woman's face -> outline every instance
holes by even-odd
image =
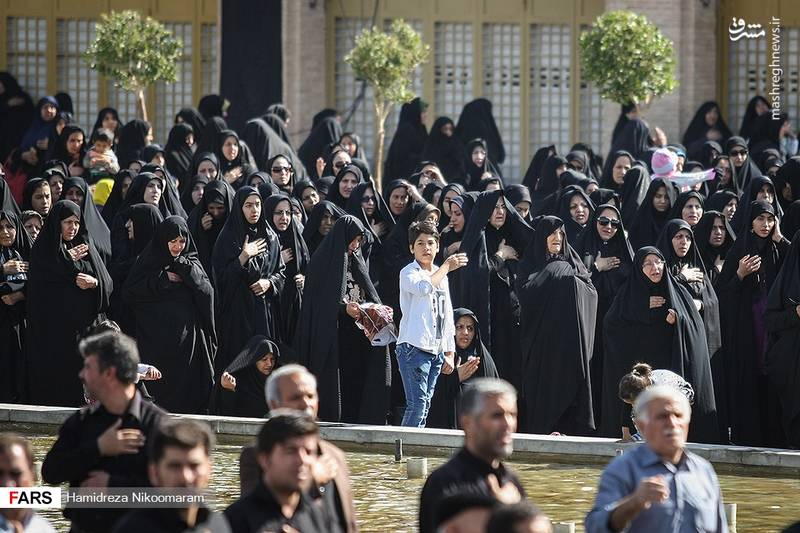
[[[77,234],[80,227],[80,221],[77,215],[72,215],[61,221],[61,235],[63,240],[68,242],[73,240]]]
[[[26,231],[30,237],[32,241],[35,241],[42,228],[42,224],[37,217],[29,217],[23,224]]]
[[[476,166],[481,167],[484,163],[486,159],[486,151],[481,145],[474,147],[471,153],[471,157],[472,161]]]
[[[729,222],[731,221],[738,207],[738,198],[731,198],[723,209],[723,213],[726,217]]]
[[[692,244],[692,237],[687,229],[681,229],[675,234],[671,240],[673,249],[678,258],[684,258],[688,253]]]
[[[293,168],[286,158],[278,157],[273,162],[271,168],[271,174],[272,180],[278,187],[285,188],[290,183],[293,172]]]
[[[131,177],[127,176],[123,178],[121,189],[121,195],[123,199],[126,197],[127,193],[132,182],[133,181]]]
[[[653,206],[656,211],[661,213],[665,212],[669,210],[671,206],[669,196],[666,187],[663,186],[658,188],[653,198]]]
[[[755,104],[755,105],[754,109],[757,115],[760,116],[769,110],[769,106],[767,104],[764,100],[758,99]]]
[[[409,196],[406,187],[399,187],[392,190],[389,199],[389,207],[393,215],[398,216],[404,212],[409,202]]]
[[[260,218],[262,206],[261,205],[261,200],[260,196],[254,194],[247,197],[242,207],[242,212],[246,221],[250,224],[256,224]]]
[[[363,195],[361,199],[361,206],[367,216],[371,216],[375,213],[376,209],[376,196],[374,190],[370,187],[365,190]]]
[[[202,160],[198,166],[197,173],[204,175],[210,180],[216,179],[218,171],[215,165],[211,161],[207,160]]]
[[[699,221],[703,213],[703,209],[698,199],[691,196],[684,206],[681,212],[681,218],[692,226],[696,225]]]
[[[631,169],[632,163],[629,157],[623,155],[617,158],[612,169],[612,178],[614,183],[618,185],[624,185],[624,176],[627,171]]]
[[[440,130],[441,132],[444,136],[449,138],[453,136],[454,132],[454,126],[453,124],[448,122],[442,126]]]
[[[501,196],[497,201],[497,202],[490,217],[489,221],[492,226],[497,229],[501,228],[504,224],[506,220],[506,210],[505,199]]]
[[[562,248],[565,237],[563,227],[559,227],[548,236],[546,241],[547,245],[547,252],[550,254],[558,254],[562,252]]]
[[[465,224],[465,219],[462,211],[460,207],[456,204],[452,204],[450,207],[451,210],[449,226],[457,233],[461,233],[463,231]]]
[[[9,219],[2,219],[0,222],[0,246],[6,247],[10,247],[13,245],[16,238],[16,229]]]
[[[568,161],[568,165],[575,170],[579,172],[583,172],[584,168],[584,164],[582,160],[578,158],[576,158]]]
[[[598,234],[603,241],[608,241],[616,235],[620,222],[618,215],[613,209],[604,209],[597,218],[596,227]]]
[[[460,196],[457,190],[449,189],[445,195],[445,198],[442,206],[444,210],[444,214],[449,217],[450,215],[450,203],[454,197]],[[434,205],[438,205],[436,202]]]
[[[653,283],[659,283],[663,277],[664,261],[658,255],[652,254],[648,254],[644,259],[642,267],[642,270],[646,277]]]
[[[530,212],[531,203],[526,201],[521,201],[514,205],[515,209],[518,213],[523,219],[527,218]]]
[[[184,140],[184,141],[187,146],[192,147],[195,143],[195,138],[193,133],[188,133]]]
[[[229,161],[235,160],[238,155],[239,151],[239,144],[236,138],[232,136],[228,136],[224,141],[222,148],[222,152],[224,157]]]
[[[185,248],[186,244],[186,237],[180,235],[174,239],[173,239],[168,242],[168,249],[172,257],[178,257],[182,252]]]
[[[71,187],[66,191],[65,198],[75,203],[80,206],[82,205],[85,196],[83,190],[78,187]]]
[[[57,109],[53,104],[49,103],[45,103],[42,107],[40,112],[42,120],[48,122],[54,119],[57,113]]]
[[[464,350],[470,346],[474,340],[476,335],[476,324],[474,319],[470,316],[462,316],[457,320],[455,325],[456,335],[456,344],[459,349]]]
[[[716,107],[712,107],[706,112],[704,117],[706,125],[710,127],[714,126],[717,122],[719,118],[719,112]]]
[[[115,132],[119,124],[113,113],[107,111],[102,120],[102,127],[111,131]]]
[[[752,221],[752,229],[755,234],[762,238],[766,238],[770,236],[775,226],[775,217],[768,213],[762,213]]]
[[[273,354],[269,353],[264,356],[255,362],[256,369],[263,375],[270,375],[275,366],[275,359]]]
[[[345,199],[349,198],[353,190],[358,184],[357,177],[352,172],[347,172],[342,178],[339,183],[339,192],[341,196]]]
[[[363,235],[358,235],[349,243],[348,248],[348,254],[351,255],[357,251],[361,245],[363,240]]]
[[[138,175],[141,170],[142,166],[138,161],[132,161],[129,165],[128,169],[131,170],[132,174],[134,177]]]
[[[345,135],[341,139],[339,143],[350,155],[351,157],[355,157],[357,153],[358,146],[350,136]]]
[[[60,198],[63,189],[64,177],[59,174],[53,174],[47,180],[50,187],[52,197]]]
[[[52,201],[50,187],[46,181],[43,181],[34,191],[31,198],[31,205],[34,211],[35,211],[44,217],[48,214],[52,206]]]
[[[157,152],[151,159],[149,163],[157,165],[161,167],[165,167],[165,158],[163,152]]]
[[[772,203],[774,199],[774,191],[772,186],[768,184],[764,184],[761,188],[757,194],[756,199],[759,200],[764,200],[769,203]]]
[[[328,212],[325,212],[322,217],[320,222],[319,231],[320,235],[325,236],[329,233],[335,221],[333,215]]]
[[[352,160],[350,154],[346,151],[343,150],[336,153],[333,158],[332,162],[332,166],[336,174],[343,168],[347,165],[351,163]]]
[[[723,245],[725,241],[727,234],[725,226],[723,219],[719,217],[715,217],[711,230],[709,237],[709,244],[713,247],[718,247]]]
[[[301,198],[302,205],[305,210],[307,214],[310,214],[314,206],[319,203],[319,196],[317,190],[312,187],[308,187],[302,191]]]
[[[201,182],[197,182],[193,187],[191,196],[193,204],[196,205],[199,203],[203,196],[204,189],[206,184]]]
[[[570,200],[569,205],[569,209],[571,217],[575,222],[581,225],[585,225],[587,223],[589,216],[589,206],[585,199],[579,194],[574,194]]]
[[[156,205],[159,203],[162,193],[163,184],[160,179],[151,179],[147,184],[143,196],[144,202],[152,205]]]
[[[221,220],[226,213],[226,207],[223,203],[217,202],[209,202],[207,205],[207,210],[208,212],[214,220]]]
[[[725,159],[720,159],[715,167],[723,170],[723,173],[720,178],[720,183],[723,185],[727,185],[731,182],[732,174],[729,161]]]
[[[281,200],[276,206],[272,216],[273,218],[273,223],[279,232],[284,232],[290,226],[292,214],[290,202],[287,200]]]
[[[80,150],[83,144],[84,140],[84,136],[82,132],[77,131],[70,134],[66,142],[66,147],[68,154],[74,157],[80,155]]]
[[[743,165],[747,158],[748,152],[746,148],[741,146],[734,146],[729,153],[729,157],[733,160],[734,163],[737,168]]]
[[[260,185],[264,183],[264,181],[260,175],[258,174],[254,174],[248,181],[248,185],[252,186],[257,188]]]

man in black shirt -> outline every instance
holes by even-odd
[[[150,481],[154,487],[187,489],[204,489],[208,487],[212,471],[211,450],[214,445],[214,436],[203,423],[191,420],[176,420],[163,423],[156,432],[150,444],[148,472]],[[157,508],[137,509],[127,514],[115,527],[114,533],[187,533],[191,532],[216,533],[230,533],[230,527],[223,515],[200,505],[190,505],[184,508]]]
[[[271,412],[271,417],[262,427],[257,438],[257,455],[263,474],[254,490],[242,497],[225,510],[225,515],[229,522],[233,533],[245,533],[267,531],[282,531],[286,525],[303,533],[326,532],[324,518],[317,506],[312,503],[303,488],[309,485],[319,445],[319,433],[317,425],[308,414],[295,410],[279,409]]]
[[[60,430],[58,439],[46,456],[42,466],[42,479],[51,485],[69,482],[70,487],[140,487],[149,486],[147,475],[147,454],[145,445],[166,413],[149,402],[143,401],[134,384],[139,356],[135,342],[124,334],[113,332],[106,332],[81,341],[79,348],[85,364],[79,375],[95,403],[80,410],[67,419]],[[107,533],[126,509],[67,508],[63,514],[71,520],[71,533]]]
[[[440,524],[439,505],[444,495],[460,491],[487,494],[502,503],[515,503],[524,497],[524,490],[515,474],[504,466],[501,460],[509,456],[513,450],[512,435],[517,426],[517,401],[515,389],[504,380],[491,378],[478,378],[463,390],[461,401],[460,424],[465,434],[465,446],[445,464],[433,472],[426,481],[421,494],[419,521],[420,533],[434,533]]]

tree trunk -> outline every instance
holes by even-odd
[[[375,122],[377,143],[374,156],[375,174],[374,179],[378,189],[377,194],[382,194],[383,168],[383,152],[385,136],[385,121],[388,114],[388,106],[384,99],[376,95],[374,98],[375,114]]]
[[[147,115],[146,102],[145,104],[144,88],[139,88],[136,93],[138,106],[143,120],[148,121]]]

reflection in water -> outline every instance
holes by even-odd
[[[411,532],[416,531],[418,500],[423,481],[405,479],[405,463],[395,463],[392,456],[367,453],[347,452],[347,459],[350,470],[357,513],[362,531],[380,531]],[[575,521],[578,525],[577,531],[583,531],[582,521],[593,502],[602,465],[574,465],[557,463],[512,463],[530,498],[556,522]],[[719,475],[725,502],[738,503],[738,532],[778,532],[792,521],[800,520],[800,481],[795,477],[737,476],[727,473]],[[244,438],[223,438],[213,453],[214,471],[212,488],[222,505],[226,506],[239,497],[238,472],[238,458]],[[0,431],[11,430],[31,435],[38,465],[55,438],[48,436],[24,431],[24,426],[0,426]],[[68,525],[57,509],[40,513],[58,524],[59,530],[68,531]],[[428,460],[429,472],[443,463],[446,458],[434,457]]]

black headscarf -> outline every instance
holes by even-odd
[[[262,335],[255,335],[248,342],[239,354],[225,370],[234,376],[236,380],[234,407],[237,416],[256,418],[262,418],[269,409],[265,401],[265,386],[268,376],[261,373],[256,367],[256,362],[271,353],[274,359],[273,371],[279,366],[281,359],[280,350],[276,344]]]
[[[734,192],[737,196],[741,196],[742,191],[737,174],[737,170],[732,159],[726,155],[719,155],[712,160],[711,164],[711,168],[716,168],[720,161],[724,160],[728,162],[728,168],[731,174],[730,180],[727,184],[722,184],[720,175],[716,174],[712,180],[703,182],[703,189],[706,199],[715,192],[722,190],[729,190]],[[684,165],[685,171],[687,171]]]
[[[682,219],[682,210],[691,198],[697,199],[700,204],[700,208],[704,210],[704,198],[698,191],[690,190],[679,194],[676,200],[672,204],[672,206],[669,212],[669,219]]]
[[[336,144],[342,135],[342,128],[340,122],[335,118],[336,112],[333,110],[326,110],[334,113],[323,117],[318,120],[317,119],[323,112],[318,113],[315,117],[315,122],[310,133],[297,151],[298,156],[306,170],[307,174],[314,180],[318,178],[316,166],[316,162],[317,158],[326,156],[325,153],[329,146]]]
[[[697,158],[703,166],[704,169],[712,168],[714,165],[714,160],[719,156],[724,154],[721,144],[716,141],[711,141],[709,140],[704,142],[701,148],[699,156]]]
[[[699,159],[703,145],[708,140],[707,135],[710,130],[715,130],[720,134],[721,138],[719,142],[723,143],[732,136],[732,133],[723,119],[721,110],[716,102],[712,101],[707,101],[699,107],[689,124],[682,138],[682,142],[686,149],[686,154],[689,159]],[[716,108],[718,114],[718,118],[715,124],[710,126],[706,123],[705,114]]]
[[[361,170],[356,166],[352,164],[348,164],[341,168],[337,174],[335,179],[332,184],[326,199],[343,209],[345,209],[347,204],[347,199],[342,196],[339,189],[339,186],[342,179],[347,173],[352,174],[356,177],[357,185],[365,181]]]
[[[133,119],[120,128],[118,144],[116,154],[121,168],[127,168],[132,161],[141,159],[142,151],[147,144],[146,137],[151,128],[149,123],[140,119]]]
[[[92,238],[99,251],[101,256],[106,263],[111,259],[111,246],[110,231],[94,202],[92,194],[85,180],[79,177],[71,177],[64,181],[62,192],[61,199],[66,199],[66,193],[72,188],[77,188],[81,190],[83,194],[83,203],[80,205],[82,214],[81,221],[81,226],[86,228],[89,234]]]
[[[211,179],[223,179],[219,172],[220,172],[220,165],[219,160],[215,154],[211,152],[201,152],[198,150],[194,154],[191,166],[187,174],[189,176],[193,176],[198,174],[200,164],[204,161],[208,161],[213,164],[217,171],[216,177]],[[180,192],[184,193],[188,183],[187,179],[180,182]]]
[[[21,212],[5,179],[0,176],[0,209],[12,212],[19,216]]]
[[[567,164],[566,159],[558,155],[554,155],[547,158],[545,162],[540,175],[537,180],[535,188],[531,191],[532,199],[531,215],[534,217],[541,215],[554,215],[557,208],[557,199],[560,183],[559,177],[556,172],[559,167]]]
[[[547,434],[554,431],[587,435],[595,429],[592,400],[589,362],[592,356],[597,305],[597,295],[589,274],[565,236],[559,254],[551,255],[547,247],[547,238],[564,226],[562,219],[546,215],[537,222],[534,238],[527,248],[520,266],[516,284],[521,308],[522,352],[522,391],[527,417],[522,427],[525,432]],[[552,335],[556,329],[564,334]],[[553,379],[559,375],[564,379]]]
[[[191,210],[187,223],[197,249],[199,258],[201,263],[208,274],[212,273],[211,257],[213,249],[220,232],[232,210],[234,191],[224,180],[213,180],[207,184],[200,202]],[[208,212],[208,206],[211,202],[222,204],[225,208],[225,212],[219,220],[212,217],[212,226],[207,230],[202,228],[202,218]]]
[[[739,135],[741,138],[748,139],[752,138],[755,132],[756,126],[756,122],[759,116],[756,112],[755,108],[757,103],[760,101],[767,107],[766,113],[769,113],[770,104],[763,96],[757,95],[752,97],[748,103],[743,117],[739,131]]]
[[[707,210],[722,212],[730,201],[732,199],[736,199],[738,204],[738,196],[734,191],[728,190],[722,190],[714,193],[709,197],[706,203]]]
[[[162,197],[169,212],[169,215],[175,215],[180,216],[186,220],[187,214],[183,208],[177,188],[174,181],[165,170],[161,166],[154,164],[146,164],[141,168],[141,173],[151,173],[157,176],[159,171],[163,177],[162,181],[163,189]]]
[[[273,113],[269,112],[262,116],[262,118],[278,135],[281,139],[284,142],[291,147],[291,143],[284,119]]]
[[[459,137],[455,133],[448,137],[441,132],[442,128],[449,124],[456,128],[453,122],[449,117],[443,116],[437,118],[432,127],[422,152],[421,159],[435,162],[439,167],[444,177],[448,182],[465,183],[464,156],[464,147]]]
[[[748,154],[746,160],[740,167],[736,167],[735,174],[740,188],[745,188],[752,179],[762,174],[760,170],[752,158],[752,154]],[[731,152],[734,148],[738,148],[748,150],[748,145],[746,141],[737,135],[729,138],[725,145],[725,154],[730,156]]]
[[[206,120],[203,130],[197,139],[197,146],[195,154],[195,162],[200,154],[208,152],[217,154],[219,136],[221,132],[228,129],[226,121],[221,116],[216,116]]]
[[[427,127],[422,123],[421,115],[426,106],[418,96],[410,102],[404,104],[401,108],[396,131],[388,150],[384,168],[384,175],[387,180],[409,177],[422,159],[422,153],[428,138]]]
[[[623,157],[628,157],[632,166],[633,166],[635,159],[627,150],[618,150],[613,152],[606,161],[602,174],[599,181],[599,187],[611,189],[619,192],[623,186],[617,184],[613,179],[613,169],[618,158]]]
[[[210,180],[203,174],[199,174],[192,177],[189,181],[189,185],[185,191],[181,195],[181,205],[186,213],[191,213],[194,208],[197,204],[195,204],[192,197],[195,186],[202,184],[204,187],[208,185]]]
[[[324,238],[319,232],[320,224],[324,214],[327,213],[331,215],[335,221],[347,213],[336,205],[329,201],[323,200],[313,207],[303,231],[303,238],[306,243],[309,253],[313,255]]]
[[[180,118],[183,123],[191,126],[194,134],[196,143],[198,143],[202,137],[206,123],[205,118],[200,114],[198,110],[192,107],[185,107],[180,109],[176,116],[175,124],[179,123],[177,119]]]
[[[773,194],[773,199],[771,203],[775,216],[779,223],[784,214],[778,199],[778,192],[770,178],[763,176],[757,176],[752,179],[745,188],[740,199],[739,205],[731,221],[731,226],[737,235],[746,233],[749,229],[750,217],[750,211],[753,206],[752,202],[756,201],[761,188],[766,185],[772,188]]]
[[[210,94],[202,96],[198,104],[198,110],[207,121],[213,118],[223,116],[226,100],[218,94]]]
[[[296,179],[304,179],[307,174],[301,163],[300,159],[288,143],[283,140],[280,136],[267,122],[260,118],[247,121],[242,136],[242,140],[250,148],[258,170],[266,171],[269,175],[271,159],[278,155],[284,155],[288,160],[294,169]]]
[[[168,139],[164,150],[167,170],[181,182],[189,177],[189,171],[192,165],[193,153],[191,147],[186,144],[187,137],[194,134],[193,127],[187,123],[176,124],[170,131]]]
[[[225,179],[224,174],[238,167],[242,168],[241,176],[231,185],[236,191],[247,178],[256,169],[252,169],[245,159],[238,134],[232,130],[224,130],[218,134],[218,140],[216,148],[216,155],[220,163],[218,179]],[[222,148],[227,139],[231,137],[234,138],[239,146],[236,157],[232,160],[229,160],[224,156]]]
[[[800,156],[793,156],[784,163],[778,171],[773,179],[776,191],[776,197],[786,212],[788,205],[795,201],[800,200]],[[789,185],[792,193],[791,200],[786,200],[783,196],[782,192],[785,185]]]
[[[524,176],[522,184],[526,186],[532,191],[536,190],[537,182],[541,176],[545,162],[551,155],[556,155],[557,151],[555,145],[550,145],[539,148],[534,155]]]
[[[634,159],[641,159],[650,146],[650,134],[649,127],[645,121],[637,117],[638,118],[629,119],[620,132],[618,137],[612,144],[609,155],[621,150],[626,151],[633,155]]]
[[[58,103],[53,96],[47,96],[40,99],[37,104],[32,117],[33,119],[23,136],[19,146],[21,150],[26,151],[32,147],[36,148],[40,153],[40,157],[45,155],[37,146],[37,141],[44,139],[49,139],[49,143],[53,142],[55,138],[55,126],[59,120],[57,112],[53,119],[46,121],[42,120],[41,112],[42,108],[48,104],[54,106],[58,112]]]
[[[506,154],[501,136],[492,112],[492,102],[485,98],[478,98],[466,104],[461,112],[455,132],[462,142],[466,144],[472,140],[478,138],[484,139],[487,147],[487,160],[490,154],[496,163],[500,164],[504,162]],[[469,149],[467,156],[469,160]]]
[[[517,184],[513,184],[505,187],[504,192],[510,203],[515,206],[522,202],[526,202],[532,205],[531,195],[529,189],[525,185]],[[532,217],[529,211],[529,215],[524,220],[530,224],[532,220]]]
[[[125,178],[132,180],[128,187],[131,185],[134,178],[132,170],[126,169],[121,169],[116,175],[114,179],[114,185],[101,211],[101,215],[106,223],[107,227],[112,228],[114,218],[124,201],[123,191]]]
[[[481,138],[475,138],[466,143],[465,150],[465,162],[464,164],[468,181],[465,185],[468,190],[477,190],[481,181],[483,174],[487,172],[499,178],[503,177],[495,162],[488,146],[488,142]],[[484,163],[480,166],[475,165],[472,159],[472,151],[478,146],[482,147],[486,153]]]
[[[728,221],[721,211],[711,210],[705,211],[700,221],[693,229],[697,247],[711,281],[714,282],[719,272],[717,270],[715,266],[715,261],[718,255],[724,260],[728,251],[732,246],[736,238],[736,235]],[[712,247],[709,242],[710,236],[714,226],[714,222],[718,219],[722,219],[726,234],[722,245],[718,247]]]
[[[668,369],[684,377],[693,387],[696,393],[689,438],[695,442],[716,442],[720,440],[709,354],[703,322],[688,291],[675,281],[666,266],[659,284],[654,284],[641,270],[647,255],[654,255],[665,262],[663,254],[655,247],[647,246],[638,250],[634,257],[632,275],[620,289],[604,321],[605,360],[604,365],[602,420],[600,434],[616,437],[625,421],[621,420],[618,395],[618,383],[636,361],[643,361],[658,369]],[[667,301],[663,306],[651,309],[649,303],[651,296],[661,296]],[[677,316],[675,325],[667,324],[666,319],[668,309],[674,309]]]
[[[570,211],[570,203],[572,198],[577,195],[581,196],[587,204],[588,211],[587,222],[592,219],[595,208],[594,204],[584,190],[578,186],[574,185],[570,185],[563,190],[559,199],[558,216],[562,221],[568,239],[576,242],[577,238],[583,231],[585,227],[580,225],[572,219]]]

